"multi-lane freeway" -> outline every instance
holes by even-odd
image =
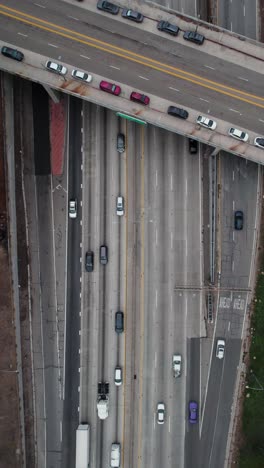
[[[128,100],[130,88],[138,89],[151,96],[150,112],[163,114],[164,102],[176,103],[189,110],[194,122],[197,112],[211,114],[220,122],[221,138],[231,138],[226,135],[230,121],[252,132],[252,136],[262,132],[263,92],[259,59],[250,58],[242,64],[224,57],[221,48],[208,39],[202,48],[188,47],[181,37],[174,41],[157,33],[156,18],[147,18],[144,28],[98,13],[95,0],[81,7],[72,2],[28,2],[18,7],[14,0],[9,0],[0,6],[1,40],[28,51],[23,77],[31,70],[35,79],[46,82],[47,71],[40,67],[47,57],[91,72],[95,76],[91,86],[75,85],[74,94],[85,94],[85,100],[70,97],[64,98],[65,112],[64,164],[61,176],[50,176],[49,155],[37,148],[42,124],[44,148],[48,148],[49,120],[47,102],[36,86],[31,96],[22,79],[19,84],[27,109],[34,108],[35,127],[26,118],[22,130],[33,148],[30,132],[35,135],[35,161],[28,166],[29,155],[23,153],[26,163],[25,194],[29,219],[37,220],[28,224],[28,248],[37,271],[33,272],[31,297],[39,294],[38,302],[32,301],[33,319],[33,355],[35,412],[36,466],[75,467],[75,431],[80,422],[90,424],[90,468],[109,466],[111,443],[121,443],[121,466],[126,468],[191,467],[223,468],[228,455],[238,367],[241,363],[241,345],[253,286],[262,189],[261,166],[224,152],[212,157],[210,147],[197,143],[193,154],[189,139],[153,125],[143,126],[121,119],[111,110],[114,97],[102,95],[98,89],[100,79],[107,78],[120,84],[124,92],[122,104],[132,114],[136,106]],[[96,406],[98,382],[109,382],[109,416],[104,420],[99,419]],[[182,356],[181,377],[173,376],[172,357],[176,352]],[[124,333],[115,333],[115,315],[118,310],[124,312]],[[53,87],[69,90],[74,84],[52,75]],[[189,401],[194,401],[198,404],[197,423],[190,422]],[[77,202],[77,218],[68,218],[68,203],[71,198]],[[225,339],[224,359],[216,357],[217,338]],[[85,260],[88,250],[94,253],[93,272],[86,271]],[[121,366],[123,373],[122,386],[114,385],[115,366]],[[116,196],[124,196],[124,216],[117,216]],[[235,211],[243,211],[243,229],[235,230]],[[100,264],[100,245],[108,246],[108,264]],[[164,424],[158,424],[157,403],[165,404]],[[117,136],[120,132],[124,135],[125,152],[117,152]],[[190,134],[190,122],[180,122],[180,132]],[[208,295],[212,298],[212,317],[208,320]],[[35,355],[43,357],[43,369],[39,375],[39,363]],[[19,82],[7,77],[10,88]],[[0,58],[5,70],[9,66]]]

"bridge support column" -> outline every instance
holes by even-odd
[[[44,84],[42,85],[49,95],[51,99],[52,99],[55,104],[58,104],[60,101],[60,92]]]

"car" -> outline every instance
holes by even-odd
[[[75,79],[89,83],[92,81],[92,75],[91,75],[86,72],[81,71],[77,69],[73,69],[75,70],[72,70],[72,77]]]
[[[1,50],[2,55],[4,55],[4,56],[18,61],[22,61],[24,58],[24,54],[18,50],[5,46],[3,46]]]
[[[182,119],[187,119],[189,115],[187,111],[184,109],[173,106],[169,106],[168,110],[167,111],[168,114],[173,116],[178,117]]]
[[[236,211],[234,217],[234,224],[235,230],[242,230],[243,228],[243,212],[239,210],[240,211]]]
[[[114,382],[116,386],[120,386],[122,383],[122,368],[120,366],[116,366],[114,374]]]
[[[69,202],[69,217],[73,219],[77,217],[77,200],[75,199],[70,199]]]
[[[97,3],[97,8],[100,10],[110,13],[114,15],[117,15],[119,12],[119,7],[116,5],[110,2],[103,0],[99,0]]]
[[[158,403],[157,406],[157,424],[164,424],[165,418],[165,404],[163,403]]]
[[[117,150],[119,153],[123,153],[125,150],[125,135],[121,133],[120,132],[117,136]]]
[[[94,255],[93,251],[88,251],[87,253],[86,251],[85,266],[87,272],[91,272],[93,271],[94,263]]]
[[[118,335],[124,331],[124,315],[122,311],[117,311],[115,315],[115,330]]]
[[[143,22],[144,16],[140,13],[136,11],[126,8],[125,7],[122,11],[122,17],[126,18],[139,23]]]
[[[53,72],[65,76],[67,72],[67,68],[63,65],[59,64],[55,62],[49,61],[47,61],[45,66],[48,70]]]
[[[162,20],[158,22],[157,27],[158,30],[162,31],[174,36],[177,36],[179,31],[179,27],[170,23],[166,21],[162,21]]]
[[[113,83],[112,83],[105,81],[101,81],[100,84],[100,89],[111,94],[119,96],[121,92],[121,87]]]
[[[205,37],[202,35],[194,31],[185,31],[183,35],[183,38],[186,40],[193,42],[198,45],[202,45],[204,41]]]
[[[118,196],[116,200],[116,214],[119,216],[123,216],[124,214],[124,197],[120,196]]]
[[[229,135],[234,138],[244,142],[247,142],[249,138],[249,135],[245,132],[241,130],[231,127],[228,132]]]
[[[221,339],[219,339],[217,340],[216,349],[216,357],[219,359],[223,359],[225,350],[225,340]]]
[[[189,404],[189,421],[192,425],[193,424],[198,422],[198,403],[195,401],[190,401]]]
[[[146,105],[148,105],[150,101],[150,98],[147,96],[143,94],[139,93],[135,91],[133,91],[130,95],[130,100],[136,102]]]
[[[254,145],[260,148],[264,149],[264,137],[256,137],[254,141]]]
[[[189,152],[192,154],[196,154],[198,150],[198,141],[194,139],[190,138],[189,139]]]
[[[199,115],[196,120],[197,123],[202,126],[209,129],[214,130],[216,129],[217,125],[217,123],[213,120],[201,115]]]
[[[106,265],[108,262],[108,247],[105,245],[101,245],[100,248],[100,262],[102,265]]]

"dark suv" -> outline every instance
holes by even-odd
[[[126,18],[139,23],[143,22],[144,16],[140,13],[136,11],[126,8],[125,7],[122,11],[122,17]]]
[[[169,106],[168,110],[168,114],[182,119],[187,119],[189,115],[187,111],[184,109],[173,106]]]
[[[105,0],[99,0],[97,4],[97,8],[106,12],[110,13],[114,15],[117,15],[119,12],[119,7],[112,3]]]
[[[166,21],[159,21],[157,25],[158,30],[165,32],[174,36],[178,36],[177,35],[179,31],[179,27],[170,23]]]
[[[116,333],[120,334],[121,333],[124,331],[124,316],[123,312],[119,311],[115,313],[115,329]]]
[[[93,271],[94,261],[94,253],[91,251],[89,251],[86,253],[85,266],[87,272],[91,272]]]
[[[18,61],[22,61],[24,58],[24,54],[21,52],[15,49],[5,46],[3,46],[1,50],[2,55],[6,56],[7,57]]]
[[[108,261],[108,247],[106,245],[102,245],[100,248],[100,262],[102,265],[106,265]]]
[[[205,37],[202,35],[194,31],[185,31],[185,32],[183,36],[184,39],[195,43],[195,44],[202,45],[204,41]]]

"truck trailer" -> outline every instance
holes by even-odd
[[[90,428],[89,424],[84,423],[79,425],[76,431],[76,461],[75,468],[89,468],[90,446]]]

